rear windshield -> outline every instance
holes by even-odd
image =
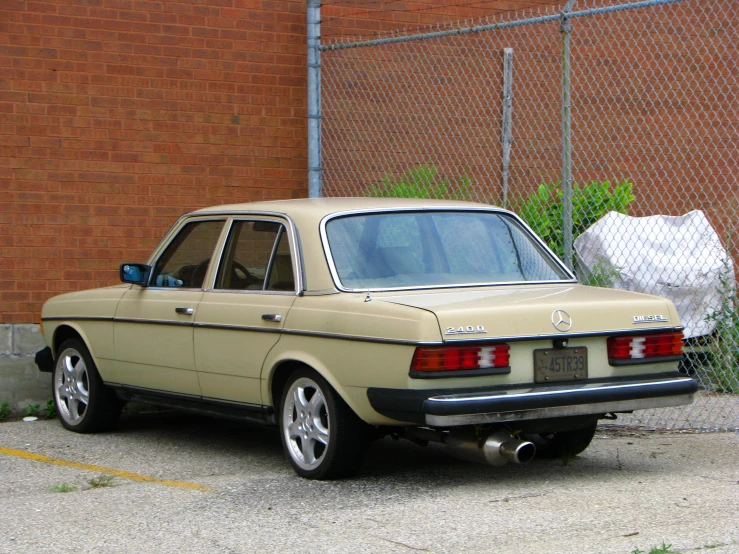
[[[570,280],[569,276],[552,258],[513,218],[505,214],[486,212],[397,212],[341,216],[328,221],[326,225],[326,236],[336,273],[343,288],[354,289],[380,289],[543,281]]]

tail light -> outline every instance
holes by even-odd
[[[608,339],[608,356],[610,365],[623,365],[654,362],[659,361],[671,361],[680,359],[683,352],[683,335],[681,331],[664,333],[613,337]]]
[[[416,348],[411,364],[410,376],[423,378],[467,375],[467,371],[475,372],[469,375],[501,374],[510,372],[509,344],[497,344],[482,346],[462,346],[420,347]]]

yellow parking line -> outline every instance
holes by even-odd
[[[77,462],[47,456],[30,452],[11,449],[0,447],[0,454],[4,454],[32,460],[39,462],[112,475],[125,479],[142,482],[147,482],[167,486],[189,489],[193,489],[205,491],[210,491],[210,487],[199,484],[179,481],[159,479],[152,477],[122,470]]]

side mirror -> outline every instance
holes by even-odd
[[[152,267],[145,264],[131,263],[126,263],[120,265],[120,278],[122,282],[132,284],[143,286],[147,286]]]

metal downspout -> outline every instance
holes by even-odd
[[[322,194],[321,140],[320,58],[320,0],[307,0],[307,64],[308,74],[307,79],[308,89],[307,93],[308,137],[308,190],[310,198],[319,198]]]
[[[561,17],[560,31],[562,35],[561,40],[562,104],[562,179],[563,201],[563,233],[564,263],[569,269],[574,271],[573,262],[573,237],[572,190],[573,183],[572,172],[571,112],[571,71],[570,20],[568,16],[576,0],[568,0]]]

